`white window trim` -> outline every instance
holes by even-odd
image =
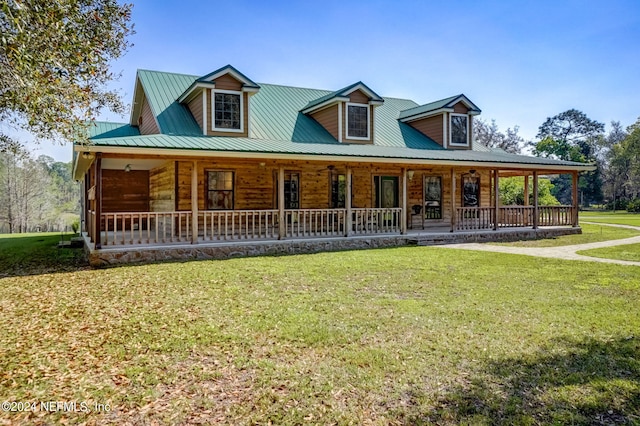
[[[244,96],[242,91],[236,91],[216,89],[211,89],[211,127],[213,131],[235,133],[244,133]],[[216,127],[215,112],[215,93],[235,94],[240,96],[240,129],[220,128]]]
[[[370,127],[371,123],[370,108],[369,104],[347,102],[346,105],[345,123],[345,127],[346,139],[355,140],[362,140],[369,141],[371,136],[371,131]],[[349,106],[365,107],[367,111],[367,137],[358,137],[349,135]]]
[[[470,133],[469,122],[469,118],[468,114],[452,113],[450,113],[449,124],[449,145],[452,146],[464,146],[468,147],[470,145],[469,143]],[[453,127],[451,124],[451,119],[455,116],[461,116],[466,118],[467,135],[467,139],[466,143],[454,143],[452,139],[452,131]]]

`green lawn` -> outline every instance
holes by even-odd
[[[147,265],[0,278],[0,396],[8,401],[73,401],[109,404],[109,413],[27,413],[0,412],[0,424],[104,423],[159,424],[207,423],[248,424],[589,424],[638,423],[640,417],[640,268],[428,247],[407,248]]]
[[[580,212],[580,218],[582,221],[617,224],[625,224],[640,227],[640,214],[636,213],[631,213],[624,211],[617,211],[616,213],[610,212]]]
[[[628,245],[623,245],[603,248],[579,251],[576,253],[584,255],[603,258],[616,259],[640,262],[640,244],[626,244]]]
[[[32,233],[30,234],[0,234],[0,278],[12,275],[35,274],[65,270],[73,270],[86,265],[82,249],[58,249],[57,246],[62,237],[67,242],[72,234],[67,234],[63,236],[59,233]]]
[[[632,229],[607,226],[604,224],[600,225],[596,225],[581,223],[582,234],[568,235],[553,238],[534,240],[527,240],[504,243],[490,243],[492,244],[521,247],[552,247],[581,244],[588,243],[628,238],[640,235],[640,232]]]

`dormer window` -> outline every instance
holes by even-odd
[[[243,132],[243,119],[242,115],[243,107],[243,99],[242,92],[237,91],[219,90],[213,90],[213,108],[212,106],[213,126],[214,130],[229,132]]]
[[[365,104],[347,103],[347,113],[346,117],[347,137],[349,139],[354,139],[369,140],[369,106]]]
[[[461,114],[451,113],[450,120],[450,145],[469,146],[469,131],[468,133],[469,125],[468,126],[469,119],[467,114]]]

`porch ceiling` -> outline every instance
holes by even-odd
[[[131,170],[149,170],[160,166],[166,162],[166,159],[144,159],[110,158],[103,158],[102,163],[102,169],[119,170],[124,170],[127,165],[131,166]]]

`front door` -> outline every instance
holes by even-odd
[[[398,182],[399,180],[397,176],[374,176],[374,189],[375,207],[380,208],[395,208],[399,206],[399,199]]]

